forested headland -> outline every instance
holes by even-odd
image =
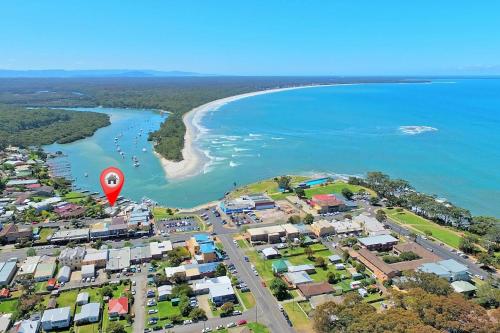
[[[196,107],[214,100],[239,94],[268,89],[317,84],[366,83],[395,82],[415,82],[423,80],[410,80],[402,78],[378,78],[374,77],[364,78],[306,77],[217,77],[208,77],[146,78],[116,78],[60,79],[56,78],[38,79],[0,79],[0,104],[41,107],[91,107],[101,105],[107,107],[122,107],[156,109],[168,111],[170,115],[157,131],[150,134],[149,138],[155,142],[155,150],[167,159],[177,161],[182,160],[182,149],[184,145],[185,127],[181,117],[187,112]]]
[[[92,112],[77,112],[65,110],[53,109],[30,109],[12,106],[0,105],[0,149],[10,145],[25,147],[50,144],[55,142],[60,143],[69,143],[92,135],[98,129],[110,124],[109,116],[105,114]]]

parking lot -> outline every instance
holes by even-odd
[[[168,235],[176,233],[185,232],[199,231],[200,229],[199,225],[194,217],[179,217],[181,218],[165,219],[156,222],[156,227],[158,232],[162,235]]]

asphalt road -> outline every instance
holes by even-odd
[[[222,243],[223,243],[224,249],[229,256],[230,260],[235,266],[238,272],[238,275],[246,282],[256,301],[257,313],[257,318],[259,322],[262,322],[274,333],[296,332],[293,328],[289,326],[283,315],[279,309],[277,301],[267,288],[264,288],[261,284],[260,278],[256,276],[250,268],[250,264],[244,261],[244,253],[233,242],[232,235],[218,235]],[[251,321],[255,321],[254,317]],[[259,318],[259,313],[261,314]]]

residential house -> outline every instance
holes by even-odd
[[[100,318],[100,303],[90,303],[83,305],[80,310],[80,312],[75,315],[74,320],[77,325],[92,323],[98,322]]]
[[[299,231],[294,225],[290,224],[282,224],[280,225],[268,226],[253,228],[248,228],[247,233],[248,237],[252,243],[277,243],[281,241],[281,238],[285,238],[293,240],[299,236]]]
[[[109,300],[108,305],[108,313],[110,317],[122,317],[129,313],[129,309],[128,298],[126,297],[120,297],[118,298],[113,298]]]
[[[298,288],[302,294],[306,299],[308,299],[314,296],[333,293],[334,291],[333,287],[328,283],[326,282],[319,282],[317,283],[307,283],[298,285]]]
[[[314,282],[313,281],[312,279],[306,271],[299,271],[297,272],[288,272],[283,274],[283,276],[285,280],[291,287],[295,288],[302,284]]]
[[[21,226],[17,224],[10,223],[5,225],[0,232],[0,241],[6,243],[14,243],[24,239],[28,240],[32,238],[32,228],[29,226]]]
[[[47,310],[44,311],[41,319],[41,323],[43,330],[48,331],[67,328],[70,326],[71,316],[70,311],[70,307],[62,307],[64,308],[59,308]]]
[[[153,242],[149,243],[151,256],[154,259],[161,259],[162,257],[173,249],[171,241],[165,240],[166,241],[158,242]]]
[[[204,279],[194,284],[193,289],[197,294],[201,294],[208,293],[211,301],[218,306],[222,305],[223,303],[230,302],[236,302],[237,298],[236,297],[235,292],[231,284],[231,280],[227,276],[215,277],[217,278]]]
[[[469,282],[465,281],[455,281],[451,283],[451,285],[455,292],[460,293],[467,296],[472,296],[476,291],[477,289],[478,288]]]
[[[40,329],[40,320],[36,320],[26,319],[28,320],[24,320],[16,322],[11,329],[10,333],[38,333]]]
[[[286,273],[288,270],[288,266],[285,262],[284,260],[277,260],[272,263],[272,270],[275,275]]]
[[[280,257],[280,256],[279,252],[275,249],[271,247],[266,248],[262,249],[262,255],[263,255],[265,259],[271,259]]]
[[[22,262],[17,275],[20,278],[29,277],[29,276],[33,277],[39,262],[41,258],[40,256],[30,256],[32,257],[28,257]]]

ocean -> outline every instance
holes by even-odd
[[[150,111],[103,109],[91,109],[112,114],[112,125],[99,130],[93,137],[65,145],[50,145],[50,150],[58,149],[67,153],[77,177],[77,185],[99,191],[97,172],[111,164],[125,167],[126,181],[123,194],[137,200],[146,196],[166,205],[181,207],[189,207],[220,198],[236,184],[241,185],[282,174],[309,174],[360,175],[376,170],[410,181],[418,190],[444,198],[477,214],[500,215],[500,79],[473,80],[449,80],[417,84],[372,84],[346,85],[293,90],[261,95],[232,102],[206,114],[202,121],[203,130],[198,142],[199,146],[211,158],[202,174],[185,180],[171,181],[165,180],[160,164],[151,152],[151,146],[142,135],[136,148],[132,137],[142,127],[144,131],[155,130],[164,119],[160,114]],[[123,151],[138,156],[142,166],[134,168],[128,159],[122,160],[114,150],[113,137],[124,132]],[[82,177],[84,172],[90,173],[88,178]],[[144,145],[148,152],[139,151]]]

